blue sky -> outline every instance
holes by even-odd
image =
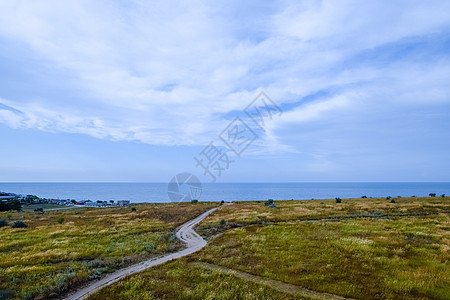
[[[283,114],[267,122],[264,131],[256,129],[259,138],[246,149],[241,157],[230,156],[234,161],[218,178],[217,182],[341,181],[450,181],[450,1],[248,1],[92,1],[0,1],[0,181],[5,182],[38,181],[100,182],[107,181],[166,182],[178,172],[194,172],[202,181],[209,182],[193,159],[212,141],[224,150],[218,135],[262,90],[282,108]]]

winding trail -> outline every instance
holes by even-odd
[[[111,284],[129,275],[137,273],[149,268],[166,262],[175,259],[188,255],[197,251],[204,247],[208,243],[192,229],[193,227],[214,211],[218,209],[218,207],[207,211],[194,219],[187,222],[181,226],[179,228],[176,233],[177,238],[186,243],[186,248],[180,251],[163,256],[158,258],[154,258],[128,267],[117,271],[108,275],[101,279],[67,296],[65,299],[70,300],[85,299],[90,295],[96,292],[102,288]]]

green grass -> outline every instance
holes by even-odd
[[[41,208],[45,209],[44,210],[44,211],[49,209],[56,210],[76,209],[83,209],[86,207],[68,206],[64,206],[53,204],[31,204],[29,205],[24,205],[22,206],[22,210],[27,211],[34,211],[34,209]]]
[[[403,218],[390,220],[382,219],[358,219],[335,222],[294,222],[264,226],[256,225],[232,230],[214,239],[209,246],[196,255],[194,259],[293,284],[317,291],[330,293],[360,299],[448,299],[450,295],[450,265],[449,261],[450,235],[446,228],[450,220],[447,215]]]
[[[133,213],[130,208],[88,208],[77,210],[54,211],[42,213],[29,211],[0,213],[0,218],[7,219],[10,225],[16,220],[24,220],[30,227],[22,229],[14,229],[9,226],[0,228],[0,296],[9,294],[18,299],[34,299],[51,298],[118,268],[164,253],[177,250],[184,246],[173,235],[176,227],[217,204],[156,204],[136,205],[137,211]]]
[[[384,199],[343,199],[339,205],[334,200],[296,201],[276,201],[277,208],[269,208],[262,202],[243,202],[230,206],[223,207],[207,218],[198,227],[198,231],[211,240],[207,246],[200,251],[178,261],[165,264],[126,278],[117,283],[102,290],[89,299],[233,299],[300,299],[300,296],[281,292],[269,284],[251,282],[229,273],[203,268],[201,263],[217,266],[218,269],[235,270],[256,276],[266,282],[270,279],[309,289],[313,291],[361,299],[450,299],[450,235],[449,198],[396,198],[396,204]]]
[[[271,208],[264,205],[264,201],[241,202],[237,202],[233,205],[227,206],[215,213],[209,216],[197,227],[197,231],[202,235],[207,238],[232,228],[257,224],[267,224],[281,222],[314,220],[327,219],[337,219],[368,217],[380,218],[401,216],[434,214],[439,213],[450,213],[450,197],[443,198],[439,197],[406,197],[404,198],[396,198],[396,203],[392,203],[384,198],[352,199],[342,199],[342,203],[336,203],[335,199],[321,200],[305,200],[275,201],[277,208]],[[221,226],[220,223],[222,219],[228,223],[227,226]]]
[[[182,259],[164,264],[130,277],[115,284],[107,287],[89,297],[90,300],[116,299],[134,299],[139,300],[162,299],[248,299],[256,300],[261,299],[298,299],[291,296],[274,290],[268,287],[240,279],[232,275],[210,270],[199,266],[187,263],[185,259]]]

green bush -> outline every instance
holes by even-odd
[[[445,198],[445,194],[442,194],[441,197],[444,198]]]
[[[367,196],[363,195],[365,196],[361,196],[361,198],[367,198]]]
[[[16,221],[15,221],[11,227],[14,228],[26,228],[29,226],[26,223],[20,220]]]
[[[0,211],[4,211],[15,210],[20,211],[23,209],[19,200],[14,199],[12,200],[4,201],[0,201]]]
[[[395,199],[391,199],[390,203],[396,203]]]
[[[219,226],[223,226],[222,227],[226,225],[227,225],[227,221],[226,221],[223,219],[222,218],[219,224],[221,225]]]
[[[198,202],[198,200],[194,199],[195,200],[191,200],[192,205],[193,204],[197,204]]]
[[[273,199],[268,199],[265,203],[266,206],[268,206],[272,204],[273,204],[274,200],[273,202]]]
[[[65,219],[63,218],[65,217],[59,217],[57,220],[58,223],[61,224],[63,223]]]
[[[3,289],[1,290],[0,291],[0,300],[13,299],[14,294],[11,290],[7,289]]]
[[[3,227],[8,226],[8,222],[4,219],[1,219],[0,217],[0,228]]]
[[[131,210],[132,212],[136,212],[136,207],[132,207]]]
[[[273,199],[268,199],[265,203],[265,205],[271,208],[275,208],[277,207],[276,204],[275,204]]]
[[[387,200],[391,199],[391,196],[386,197],[386,201]]]
[[[431,197],[435,197],[436,195],[436,193],[429,193],[430,198]]]
[[[335,198],[336,202],[337,203],[341,203],[341,198],[337,197]]]

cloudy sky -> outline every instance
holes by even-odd
[[[166,182],[178,172],[193,172],[203,181],[210,180],[194,160],[212,142],[223,152],[227,150],[218,136],[237,115],[249,123],[242,111],[260,92],[264,92],[284,111],[266,122],[264,131],[251,126],[259,137],[238,157],[228,152],[232,164],[218,177],[217,182],[334,181],[450,181],[450,1],[444,1],[194,1],[69,1],[40,1],[0,0],[0,181],[113,181]]]

